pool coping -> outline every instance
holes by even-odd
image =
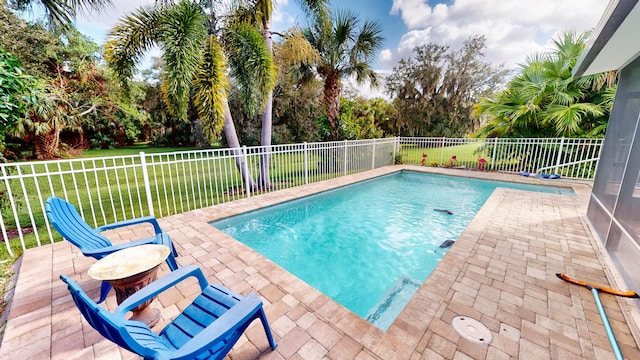
[[[448,358],[501,359],[535,352],[537,358],[557,358],[566,357],[599,358],[612,356],[589,290],[556,280],[553,272],[560,270],[572,276],[581,274],[591,281],[616,285],[615,271],[593,237],[585,216],[591,189],[589,181],[543,180],[502,173],[399,165],[256,196],[160,219],[161,227],[171,235],[179,251],[178,263],[200,265],[209,281],[221,283],[240,293],[255,291],[261,296],[279,346],[275,351],[269,351],[259,325],[253,324],[230,353],[232,359],[323,359],[391,359]],[[209,225],[211,221],[401,170],[422,171],[458,176],[572,187],[576,195],[569,198],[553,194],[528,196],[526,191],[499,188],[494,192],[420,289],[386,332],[372,325],[246,246]],[[11,359],[46,357],[54,359],[79,358],[136,358],[103,339],[81,319],[58,275],[68,274],[95,298],[99,292],[99,282],[86,277],[86,270],[95,261],[85,257],[66,241],[26,251],[18,277],[14,300],[0,351],[0,358]],[[603,297],[603,302],[627,358],[640,358],[632,322],[634,303],[628,299]],[[462,339],[450,325],[450,320],[459,313],[484,322],[495,336],[492,345],[476,345]],[[190,286],[155,299],[154,306],[162,309],[163,323],[178,311],[193,292]],[[147,230],[110,233],[114,239],[128,239]],[[115,296],[111,294],[105,303],[108,309],[115,309]],[[168,271],[164,264],[160,273]]]
[[[443,258],[402,311],[386,331],[379,328],[355,314],[324,294],[320,293],[321,297],[327,297],[321,301],[332,304],[328,306],[334,314],[325,313],[331,322],[339,321],[335,324],[349,336],[355,339],[383,359],[409,359],[417,346],[422,336],[437,313],[442,311],[441,303],[446,300],[447,292],[453,285],[457,275],[467,262],[469,251],[473,246],[475,240],[482,230],[484,217],[493,212],[493,208],[499,205],[492,194],[467,226],[456,242]],[[534,177],[514,176],[508,180],[496,179],[496,175],[501,177],[505,175],[501,173],[485,172],[433,167],[399,166],[395,167],[387,167],[308,185],[302,196],[298,191],[295,197],[283,196],[273,200],[271,195],[278,195],[278,192],[258,196],[271,199],[262,202],[257,208],[254,203],[234,207],[231,212],[221,208],[223,216],[212,218],[209,222],[298,199],[383,176],[403,171],[407,171],[490,180],[507,181],[528,184],[572,188],[576,195],[564,195],[548,194],[559,196],[579,196],[573,186],[585,186],[585,182],[573,181],[552,182]],[[519,191],[523,190],[501,188],[496,191]],[[236,240],[217,229],[215,229],[231,240]],[[326,187],[327,182],[334,183],[331,187]],[[236,202],[249,202],[247,198]],[[312,286],[303,283],[316,291]],[[308,306],[313,307],[313,303],[309,303]]]

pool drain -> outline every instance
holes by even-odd
[[[455,316],[452,321],[452,326],[461,337],[474,343],[481,344],[490,344],[492,340],[492,333],[484,324],[472,318],[465,316]]]

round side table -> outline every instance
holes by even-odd
[[[148,244],[126,248],[110,254],[99,260],[89,268],[88,275],[96,280],[109,281],[116,293],[117,303],[121,304],[127,298],[156,279],[158,267],[168,256],[171,250],[166,246],[162,245]],[[160,311],[148,306],[154,299],[150,299],[132,310],[131,320],[141,321],[152,327],[158,323],[160,318]]]

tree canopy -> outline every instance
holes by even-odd
[[[4,141],[6,130],[12,131],[26,112],[26,105],[24,97],[28,94],[28,85],[31,79],[24,71],[24,69],[18,60],[6,51],[0,46],[0,154],[4,147]]]
[[[483,61],[486,39],[482,36],[473,36],[465,41],[461,49],[453,51],[450,47],[432,43],[414,48],[414,57],[402,59],[387,79],[386,86],[387,93],[392,96],[394,105],[398,112],[394,127],[398,131],[397,135],[412,136],[445,136],[450,137],[463,136],[479,127],[478,119],[472,115],[472,107],[480,96],[491,94],[497,89],[506,73],[501,67],[494,67]]]
[[[58,152],[61,138],[72,147],[107,147],[130,144],[137,139],[140,127],[147,121],[147,114],[120,96],[121,92],[108,71],[99,64],[101,50],[99,46],[73,28],[67,29],[64,33],[46,28],[43,24],[25,22],[4,7],[0,7],[0,16],[4,21],[0,22],[0,45],[23,66],[23,74],[31,79],[25,89],[25,107],[5,133],[8,137],[7,153],[11,158],[31,153],[40,158],[52,158],[64,155]]]
[[[376,73],[371,67],[376,51],[383,43],[382,26],[377,22],[366,19],[362,20],[355,12],[348,10],[340,10],[332,14],[331,20],[322,16],[316,16],[312,21],[312,25],[302,30],[308,42],[315,48],[319,55],[318,61],[312,66],[303,64],[302,68],[306,70],[311,77],[312,69],[324,80],[324,92],[323,101],[330,130],[329,140],[337,140],[339,136],[337,119],[340,112],[340,96],[342,88],[342,78],[353,75],[358,83],[368,82],[373,86],[378,86],[378,77]]]

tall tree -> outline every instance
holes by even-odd
[[[414,56],[400,61],[386,81],[387,92],[393,97],[393,101],[398,113],[397,122],[394,127],[399,130],[399,135],[420,136],[463,136],[479,127],[478,119],[472,116],[472,107],[479,97],[494,92],[505,74],[504,70],[494,67],[482,61],[486,40],[481,36],[473,36],[465,41],[461,49],[455,51],[446,46],[431,43],[414,48]]]
[[[144,52],[155,44],[160,45],[164,62],[163,75],[163,95],[169,109],[176,117],[188,121],[187,108],[191,95],[202,127],[209,140],[213,143],[223,129],[229,145],[239,154],[240,145],[228,104],[225,51],[228,55],[232,75],[244,91],[247,108],[251,109],[264,102],[264,95],[273,85],[275,76],[272,59],[259,31],[244,23],[225,21],[222,27],[218,27],[218,18],[223,15],[214,2],[207,2],[209,13],[208,18],[200,4],[183,0],[177,3],[169,2],[150,7],[141,7],[121,20],[110,33],[105,52],[106,59],[125,85],[132,75],[136,64]],[[255,185],[247,168],[238,158],[238,166],[243,178],[251,187]]]
[[[239,8],[236,12],[237,17],[241,20],[256,25],[261,30],[264,42],[270,54],[273,54],[273,33],[271,29],[271,21],[273,10],[273,0],[248,0],[244,2],[241,1]],[[273,88],[269,88],[265,96],[264,108],[262,114],[262,120],[261,143],[263,151],[260,162],[260,174],[258,178],[258,185],[262,188],[269,188],[269,167],[270,149],[272,140],[273,116]],[[309,16],[326,19],[328,15],[327,0],[298,0],[304,12]]]
[[[509,83],[506,89],[492,96],[482,98],[474,108],[477,114],[488,118],[487,122],[479,131],[480,136],[526,137],[570,136],[603,136],[615,93],[617,78],[616,72],[608,72],[575,79],[570,73],[583,50],[590,33],[586,32],[579,35],[568,31],[554,41],[554,48],[549,52],[534,55],[528,58],[517,74]]]
[[[320,55],[320,59],[315,66],[317,73],[324,81],[324,89],[323,100],[326,114],[330,128],[330,141],[339,139],[338,122],[338,117],[340,109],[340,96],[342,88],[342,79],[353,75],[358,83],[368,82],[373,86],[379,86],[378,75],[371,68],[377,49],[381,46],[383,41],[381,25],[377,22],[369,20],[361,21],[355,12],[348,10],[342,10],[335,13],[330,21],[322,16],[315,17],[311,26],[303,29],[304,36]]]

